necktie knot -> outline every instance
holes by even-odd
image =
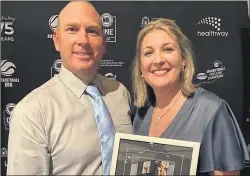
[[[92,85],[88,85],[86,89],[86,93],[87,93],[94,98],[98,96],[102,96],[101,95],[97,87],[96,86],[91,84]]]

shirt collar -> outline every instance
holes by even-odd
[[[80,79],[71,72],[68,70],[62,65],[61,64],[61,69],[59,75],[59,79],[75,94],[78,98],[82,98],[81,97],[85,91],[89,83],[87,82],[85,82]],[[106,93],[104,91],[103,85],[99,77],[99,75],[98,74],[93,82],[97,87],[102,94]]]

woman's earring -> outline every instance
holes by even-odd
[[[141,77],[143,78],[144,77],[142,73]]]

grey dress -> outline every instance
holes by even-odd
[[[198,166],[197,171],[197,175],[208,175],[209,172],[217,170],[231,171],[234,170],[242,170],[249,161],[249,156],[245,142],[237,121],[232,111],[226,101],[220,98],[216,95],[202,88],[197,88],[195,92],[192,96],[187,98],[183,105],[167,129],[162,133],[160,137],[165,138],[183,140],[197,142],[201,143]],[[154,107],[151,105],[146,108],[137,110],[133,123],[134,133],[140,135],[148,136],[150,124]]]

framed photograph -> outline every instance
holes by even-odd
[[[110,174],[113,175],[163,175],[196,175],[197,166],[200,147],[200,143],[194,142],[161,138],[128,134],[120,133],[116,133],[113,153]]]

